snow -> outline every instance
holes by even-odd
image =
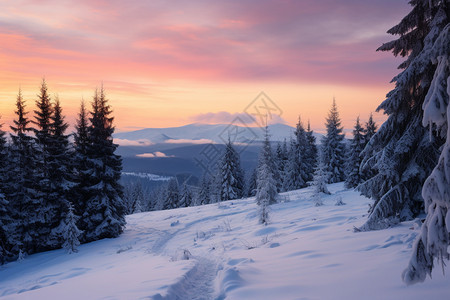
[[[122,172],[122,175],[134,176],[147,179],[150,181],[168,181],[174,177],[164,176],[148,173],[144,173],[126,172]]]
[[[64,249],[31,255],[19,262],[13,262],[0,267],[0,299],[7,299],[209,299],[435,299],[444,299],[450,292],[450,286],[439,268],[433,271],[433,278],[413,286],[406,286],[401,279],[401,272],[406,267],[411,254],[411,247],[420,230],[420,220],[409,221],[385,230],[354,233],[353,228],[361,226],[365,222],[369,200],[352,191],[344,189],[343,183],[328,185],[331,195],[323,195],[324,206],[315,207],[312,199],[313,187],[281,194],[286,201],[271,206],[271,223],[266,226],[258,224],[257,207],[253,198],[229,201],[197,207],[134,214],[127,217],[127,228],[119,238],[102,240],[79,246],[79,252],[68,255]],[[347,204],[342,206],[334,205],[340,197]]]

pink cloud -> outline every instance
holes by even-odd
[[[124,139],[114,138],[114,143],[115,143],[121,146],[149,146],[153,144],[152,142],[147,139],[143,139],[133,140]]]
[[[143,75],[170,78],[210,80],[291,80],[308,82],[355,83],[371,84],[388,81],[396,61],[388,55],[376,54],[375,50],[382,42],[390,39],[384,32],[398,21],[408,8],[403,1],[373,0],[348,1],[344,4],[330,0],[320,1],[224,1],[205,4],[201,1],[135,1],[131,2],[98,0],[94,1],[36,1],[29,0],[15,5],[0,4],[0,8],[3,12],[0,41],[6,48],[4,55],[11,62],[6,69],[15,69],[20,62],[27,63],[27,72],[34,72],[38,75],[53,73],[74,76],[88,75],[96,78]],[[52,18],[46,17],[50,10]]]
[[[137,154],[136,157],[147,158],[163,158],[174,157],[173,155],[169,156],[162,152],[156,151],[157,152],[149,153]]]
[[[184,143],[191,144],[207,144],[216,143],[212,140],[208,139],[168,139],[170,140],[166,140],[165,143],[174,144],[186,144]]]

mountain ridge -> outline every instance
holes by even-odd
[[[263,128],[254,126],[248,126],[245,124],[213,124],[194,123],[176,127],[156,128],[147,128],[131,131],[115,133],[114,138],[120,142],[124,140],[132,141],[145,140],[151,143],[177,143],[181,142],[190,143],[208,143],[210,142],[222,144],[226,143],[229,137],[234,143],[251,143],[257,141],[262,141],[264,136],[264,132]],[[289,125],[277,123],[268,126],[271,140],[275,142],[282,142],[284,139],[289,140],[293,135],[295,128]],[[320,137],[320,134],[315,133],[315,137]]]

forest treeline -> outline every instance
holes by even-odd
[[[15,116],[9,140],[4,130],[0,132],[0,263],[10,260],[21,259],[28,254],[64,247],[71,251],[76,251],[77,244],[110,237],[117,237],[123,230],[125,223],[125,206],[123,200],[123,189],[119,182],[122,168],[121,158],[114,153],[117,147],[113,142],[113,119],[103,87],[95,91],[89,112],[82,102],[73,139],[66,132],[68,127],[58,97],[50,98],[45,80],[43,80],[36,102],[33,118],[29,118],[21,91],[17,95]]]

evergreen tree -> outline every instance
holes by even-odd
[[[277,168],[279,176],[279,180],[277,182],[277,191],[282,193],[283,189],[283,179],[285,175],[285,170],[284,172],[285,166],[285,162],[283,158],[283,155],[281,143],[278,143],[276,148],[274,157],[275,165]]]
[[[288,155],[288,160],[285,169],[285,175],[283,179],[283,183],[282,188],[285,191],[295,190],[305,186],[305,182],[303,177],[302,162],[301,164],[302,155],[298,146],[295,140],[291,139],[290,143],[290,147]]]
[[[321,144],[322,162],[327,166],[327,171],[330,175],[327,183],[334,183],[342,181],[345,179],[345,174],[344,170],[345,164],[345,145],[343,141],[344,140],[343,127],[341,127],[341,123],[335,99],[333,99],[332,107],[326,120],[327,135],[322,138]]]
[[[277,168],[279,176],[279,180],[277,182],[277,188],[278,192],[283,192],[287,191],[284,188],[283,182],[285,181],[289,157],[289,153],[287,149],[287,145],[286,138],[283,143],[278,143],[277,146],[274,159],[275,159],[275,164]],[[255,176],[255,185],[256,183],[256,174]]]
[[[6,198],[5,193],[7,186],[7,168],[9,165],[8,149],[6,140],[5,133],[2,129],[2,124],[0,124],[0,266],[5,262],[7,258],[12,256],[9,250],[12,246],[11,242],[8,237],[13,234],[11,232],[14,220],[11,218],[9,210],[9,203]]]
[[[113,122],[113,117],[110,116],[112,112],[105,95],[103,88],[98,92],[96,91],[93,101],[90,122],[88,129],[88,142],[86,153],[89,170],[89,176],[88,185],[84,190],[88,193],[89,197],[86,202],[86,207],[82,217],[85,227],[85,237],[86,241],[91,241],[106,238],[117,237],[123,230],[125,223],[125,217],[126,210],[122,199],[123,195],[123,188],[119,182],[121,174],[122,164],[121,158],[115,152],[117,145],[113,143],[112,135],[114,131]]]
[[[450,1],[423,1],[411,2],[414,7],[411,13],[402,20],[400,24],[413,25],[415,30],[427,32],[426,36],[414,36],[417,43],[422,42],[423,48],[415,57],[405,72],[415,64],[425,69],[418,69],[423,71],[434,70],[429,74],[419,74],[427,79],[433,74],[432,82],[426,82],[426,94],[422,105],[423,111],[422,125],[429,126],[430,131],[434,129],[446,142],[441,149],[440,158],[435,162],[435,167],[425,182],[422,191],[427,216],[422,226],[421,231],[413,247],[413,254],[408,267],[403,273],[403,279],[407,284],[411,284],[424,281],[427,274],[431,276],[435,260],[445,268],[445,260],[449,260],[450,228],[450,104]],[[426,18],[421,18],[417,24],[410,24],[412,16],[417,16],[417,10],[423,10]]]
[[[210,181],[206,174],[205,173],[202,177],[200,185],[200,189],[198,195],[198,199],[197,204],[199,205],[203,205],[211,203],[210,194]]]
[[[8,257],[12,255],[9,253],[9,249],[11,246],[9,243],[8,237],[11,233],[10,232],[10,227],[13,220],[11,219],[7,208],[9,203],[5,198],[4,194],[0,192],[0,265],[4,264]]]
[[[239,154],[235,150],[230,140],[226,145],[224,153],[220,163],[219,171],[220,173],[219,175],[221,183],[221,190],[220,197],[221,201],[227,200],[238,199],[243,197],[244,191],[244,177],[240,162]]]
[[[123,197],[124,203],[126,207],[126,213],[128,214],[132,214],[142,212],[142,206],[144,202],[144,192],[143,187],[140,181],[135,182],[124,185],[124,195]]]
[[[252,172],[250,177],[248,181],[247,188],[247,195],[248,197],[252,197],[256,195],[257,183],[257,168],[254,168]]]
[[[55,246],[54,242],[49,240],[52,230],[59,226],[61,219],[61,205],[57,194],[54,187],[50,173],[50,163],[52,156],[50,149],[54,144],[52,137],[52,121],[53,109],[45,80],[43,80],[40,88],[40,92],[36,101],[35,120],[31,122],[37,127],[34,129],[35,137],[35,178],[33,179],[37,193],[38,213],[41,216],[35,224],[36,228],[40,235],[33,240],[37,251],[47,250]]]
[[[318,150],[316,144],[316,139],[313,134],[313,132],[310,126],[310,122],[308,121],[307,129],[306,134],[307,142],[307,146],[305,152],[305,172],[307,176],[307,181],[311,181],[313,180],[314,172],[315,169],[317,164],[317,154]]]
[[[35,181],[36,159],[35,150],[33,146],[33,139],[28,134],[32,129],[29,125],[31,121],[26,117],[25,104],[20,89],[16,103],[16,112],[17,118],[13,121],[14,125],[10,127],[13,133],[11,135],[12,142],[11,149],[11,165],[8,171],[8,177],[7,198],[10,204],[10,217],[15,220],[10,229],[10,241],[14,241],[14,245],[11,251],[16,258],[20,251],[28,253],[35,253],[38,247],[34,242],[41,236],[38,229],[43,222],[42,216],[39,215],[40,207],[40,203],[37,199],[37,195]]]
[[[178,183],[176,178],[173,178],[169,180],[166,190],[164,202],[162,209],[164,210],[169,209],[173,209],[179,207],[180,194],[179,191]]]
[[[276,182],[274,176],[274,170],[272,166],[273,160],[272,150],[269,139],[268,127],[266,125],[265,132],[265,138],[263,146],[260,154],[259,159],[257,174],[256,202],[259,206],[260,211],[259,216],[259,223],[266,225],[269,220],[269,205],[275,203],[277,195]]]
[[[182,188],[182,191],[179,203],[179,207],[188,207],[192,205],[193,203],[193,198],[192,193],[189,187],[185,183]]]
[[[77,248],[80,244],[78,237],[80,236],[81,232],[76,225],[78,217],[74,216],[74,208],[72,204],[68,204],[68,211],[64,220],[62,233],[64,242],[63,241],[62,247],[67,250],[69,254],[78,252]]]
[[[378,128],[378,127],[373,119],[373,115],[371,112],[368,120],[365,125],[364,134],[365,143],[366,145],[375,134]]]
[[[399,221],[410,219],[418,215],[423,209],[423,199],[421,195],[421,188],[426,178],[431,172],[438,160],[439,150],[442,140],[438,138],[432,138],[429,131],[421,125],[423,114],[422,108],[436,69],[435,57],[430,57],[430,50],[448,20],[448,1],[425,1],[419,0],[410,2],[413,7],[412,11],[397,25],[390,29],[388,33],[400,36],[395,40],[384,44],[377,50],[386,51],[392,51],[395,56],[400,55],[408,58],[398,67],[404,70],[394,78],[395,88],[387,94],[387,98],[380,105],[376,111],[383,110],[389,117],[369,142],[363,152],[362,170],[371,170],[372,176],[359,186],[361,193],[375,200],[370,212],[369,219],[360,229],[364,230],[381,229]]]
[[[359,115],[356,120],[356,123],[353,132],[353,138],[351,144],[350,156],[347,161],[347,177],[345,183],[345,188],[354,188],[358,186],[362,182],[362,178],[360,172],[360,166],[362,159],[360,155],[364,148],[365,144],[364,130],[360,123]]]
[[[312,184],[314,188],[314,195],[319,195],[322,193],[326,194],[330,194],[330,193],[327,188],[328,176],[329,178],[330,174],[327,169],[327,165],[321,161],[320,157],[319,160],[319,164],[316,168],[314,175],[314,179]]]
[[[296,125],[296,130],[294,131],[295,139],[295,154],[298,160],[298,167],[297,167],[300,180],[303,183],[297,188],[302,188],[308,185],[306,183],[312,179],[312,175],[313,170],[311,170],[308,164],[308,137],[300,117],[299,115],[298,122]],[[308,174],[309,171],[311,171],[311,174]]]
[[[142,205],[144,202],[144,189],[142,185],[141,181],[137,181],[134,185],[133,190],[133,201],[130,212],[131,214],[135,213],[139,213],[142,212]]]
[[[375,154],[374,153],[373,151],[371,155],[367,152],[364,152],[364,155],[360,153],[361,159],[360,164],[360,168],[359,172],[361,176],[361,183],[375,176],[376,172],[374,168],[366,166],[363,165],[363,157],[361,156],[369,157]],[[375,134],[378,128],[378,127],[373,119],[373,115],[371,112],[368,122],[365,123],[364,134],[364,140],[365,142],[364,147],[368,144],[370,140]],[[362,153],[365,150],[363,149]]]
[[[61,226],[63,226],[64,216],[68,209],[69,202],[68,198],[70,189],[74,188],[73,165],[72,154],[69,144],[69,135],[64,134],[68,127],[62,112],[58,96],[53,107],[53,114],[51,117],[51,143],[48,148],[49,155],[49,174],[51,198],[55,204],[56,209],[55,213],[55,217],[50,225],[53,230],[48,242],[51,247],[56,247],[62,242],[60,239]]]
[[[81,101],[80,110],[75,128],[74,140],[73,179],[75,186],[69,190],[70,198],[74,207],[74,214],[83,217],[78,219],[78,227],[82,232],[79,240],[83,242],[86,241],[85,237],[85,233],[88,229],[87,216],[83,216],[87,208],[87,204],[91,196],[90,185],[91,187],[90,177],[93,170],[89,165],[88,156],[88,150],[90,146],[88,117],[84,102],[85,101]]]

